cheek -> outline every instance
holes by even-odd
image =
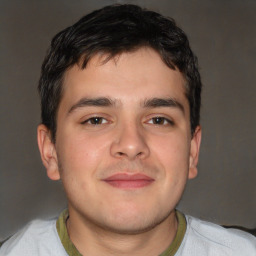
[[[163,171],[163,175],[164,183],[163,187],[168,190],[171,189],[177,190],[177,193],[180,189],[182,190],[186,182],[188,174],[189,166],[189,157],[190,147],[188,141],[185,136],[179,136],[176,134],[174,135],[167,136],[164,138],[159,139],[155,143],[154,147],[151,147],[155,149],[153,153],[156,157],[156,161],[160,164],[161,168]]]
[[[60,144],[58,145],[59,151],[59,160],[61,163],[63,171],[72,171],[72,173],[79,173],[86,176],[92,174],[94,171],[104,158],[105,153],[106,155],[108,145],[107,144],[107,140],[99,137],[95,138],[96,137],[88,136],[81,135],[79,136],[66,136],[62,139]]]
[[[189,158],[189,147],[187,142],[184,136],[180,136],[170,135],[160,139],[158,137],[158,143],[156,140],[154,146],[155,150],[153,153],[155,156],[154,161],[158,163],[161,171],[161,174],[158,191],[160,194],[157,199],[158,200],[158,204],[164,207],[175,208],[181,197],[185,187],[187,179],[188,174]],[[165,203],[168,202],[168,204]]]
[[[190,145],[188,139],[184,136],[179,135],[175,134],[171,134],[168,136],[154,138],[156,139],[152,141],[152,144],[151,149],[153,149],[155,154],[158,156],[159,160],[166,168],[169,167],[175,167],[179,169],[187,169],[188,165],[190,149]]]

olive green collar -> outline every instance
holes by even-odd
[[[70,239],[68,235],[68,234],[66,226],[66,221],[68,217],[68,211],[66,208],[60,215],[56,223],[56,226],[58,234],[63,246],[65,249],[68,255],[77,256],[82,256],[77,249]],[[186,225],[187,227],[185,216],[180,212],[176,210],[176,214],[178,221],[178,227],[176,235],[173,241],[169,247],[161,254],[158,256],[174,256],[177,251],[178,250],[183,239],[186,231]]]
[[[77,249],[70,239],[68,235],[66,224],[66,221],[69,215],[68,216],[68,211],[66,208],[60,215],[56,223],[56,226],[58,234],[63,246],[65,249],[68,255],[73,256],[82,256]]]
[[[185,216],[182,213],[177,210],[176,211],[176,215],[178,222],[178,227],[177,232],[174,239],[168,248],[161,254],[158,256],[174,256],[178,250],[182,242],[186,231],[187,225]]]

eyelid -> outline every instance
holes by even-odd
[[[85,124],[88,123],[94,119],[100,119],[105,120],[107,121],[99,124],[90,124],[93,125],[99,125],[103,124],[108,123],[107,119],[103,118],[104,117],[100,117],[96,116],[98,117],[92,117],[87,119],[82,122],[81,123],[81,124]]]
[[[112,123],[111,119],[109,117],[105,117],[107,116],[103,114],[93,114],[91,115],[86,116],[82,118],[81,119],[80,124],[85,125],[85,124],[92,125],[96,125],[98,124],[90,124],[89,121],[97,118],[104,120],[107,120],[103,122],[103,123],[97,125],[102,125],[109,123]]]
[[[162,114],[156,114],[158,115],[153,115],[147,118],[147,119],[145,123],[147,123],[158,126],[165,126],[169,125],[173,126],[174,124],[174,123],[173,119]],[[163,119],[165,120],[163,121],[168,123],[160,124],[156,124],[152,123],[154,119],[158,119],[156,118]]]

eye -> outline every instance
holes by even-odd
[[[162,117],[155,117],[151,118],[148,122],[149,124],[158,125],[174,125],[173,121],[170,120],[166,118]]]
[[[81,124],[95,125],[99,125],[104,124],[108,122],[105,118],[101,117],[92,117],[82,122]]]

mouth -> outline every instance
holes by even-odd
[[[125,189],[133,189],[142,188],[148,186],[154,182],[154,179],[144,174],[132,174],[122,173],[118,173],[106,178],[107,179],[103,179],[103,181],[112,186],[116,188]]]

